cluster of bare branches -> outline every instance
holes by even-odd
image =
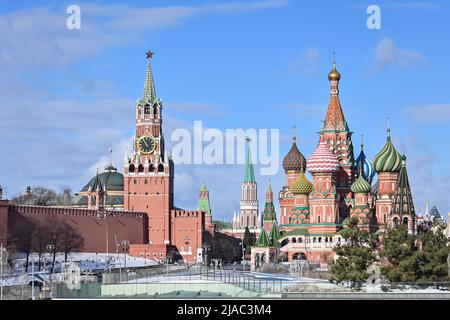
[[[84,240],[77,230],[64,221],[55,217],[48,217],[45,220],[27,224],[22,224],[20,228],[12,231],[10,241],[12,251],[26,253],[26,271],[28,271],[29,258],[30,254],[35,253],[38,257],[38,268],[41,269],[41,262],[45,254],[50,254],[52,259],[51,264],[51,271],[53,274],[57,253],[63,253],[66,262],[70,252],[78,251],[82,249],[84,244]]]

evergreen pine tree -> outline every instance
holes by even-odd
[[[254,246],[255,240],[254,235],[252,234],[247,226],[245,229],[245,231],[243,241],[246,253],[250,253],[250,249],[253,244]]]
[[[358,219],[354,217],[350,219],[348,226],[350,228],[344,231],[343,236],[346,240],[346,244],[339,244],[335,246],[334,250],[337,255],[337,258],[331,266],[331,281],[338,283],[347,282],[349,283],[353,289],[359,290],[364,282],[366,282],[370,274],[367,270],[376,260],[375,249],[377,241],[376,237],[372,234],[365,230],[360,230],[357,224]]]

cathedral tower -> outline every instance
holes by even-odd
[[[399,173],[396,186],[396,190],[393,196],[393,204],[389,222],[391,225],[395,225],[401,223],[405,224],[411,233],[415,228],[416,217],[414,207],[411,190],[410,188],[406,166],[406,157],[404,154],[402,157],[402,166]]]
[[[284,171],[286,176],[286,180],[285,185],[279,193],[278,199],[280,206],[280,224],[287,224],[291,223],[291,214],[293,209],[295,205],[294,196],[291,189],[293,185],[296,181],[300,174],[304,173],[306,170],[306,159],[302,153],[299,150],[297,146],[295,132],[294,133],[292,139],[293,140],[291,148],[284,158],[282,163]],[[295,125],[293,128],[295,129]]]
[[[272,230],[273,226],[277,224],[277,221],[275,209],[273,202],[273,192],[271,187],[270,180],[269,182],[266,193],[266,201],[264,209],[263,227],[266,232],[270,232]]]
[[[336,176],[336,191],[339,196],[340,208],[340,212],[343,217],[347,215],[347,208],[345,204],[345,199],[351,198],[351,184],[355,181],[356,173],[353,146],[351,138],[352,134],[345,119],[341,104],[339,98],[339,82],[341,78],[341,74],[336,70],[336,63],[334,60],[332,68],[328,75],[328,79],[330,83],[330,98],[325,120],[320,132],[320,142],[325,142],[329,148],[337,157],[340,166]]]
[[[388,126],[386,142],[381,151],[377,154],[373,160],[373,163],[375,170],[378,174],[378,189],[376,201],[376,221],[380,228],[384,229],[388,223],[392,207],[393,195],[396,189],[398,174],[402,166],[402,158],[399,152],[395,148],[391,141],[390,133],[390,129]]]
[[[152,54],[150,50],[147,54],[148,63],[142,98],[136,102],[135,112],[136,124],[133,153],[130,158],[126,154],[124,166],[124,206],[125,210],[144,212],[148,213],[149,223],[149,243],[156,245],[166,245],[170,243],[170,211],[173,207],[173,164],[165,151],[162,125],[163,121],[161,100],[157,99],[151,65]]]
[[[338,196],[336,186],[336,180],[339,170],[339,163],[336,156],[325,142],[321,142],[316,149],[307,162],[307,170],[312,174],[314,187],[310,196],[309,202],[310,206],[310,223],[317,224],[330,224],[330,226],[334,227],[334,225],[340,222],[338,200]]]

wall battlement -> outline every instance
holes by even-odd
[[[27,205],[9,205],[9,210],[15,212],[23,214],[59,215],[68,216],[76,216],[93,217],[101,219],[116,218],[124,218],[137,219],[142,220],[146,214],[141,212],[123,211],[117,211],[99,210],[82,208],[60,207],[41,206]]]

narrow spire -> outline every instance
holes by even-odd
[[[333,70],[336,70],[336,53],[337,52],[333,51]]]
[[[151,103],[152,102],[156,99],[156,92],[153,77],[151,65],[151,60],[153,56],[153,52],[149,50],[146,54],[147,56],[148,62],[146,76],[144,86],[143,94],[142,98],[145,99],[149,99]]]
[[[245,173],[244,182],[256,182],[254,172],[253,164],[251,155],[251,151],[250,147],[251,139],[250,137],[246,137],[246,141],[248,146],[248,151],[246,160]]]
[[[294,125],[292,126],[293,130],[293,134],[292,139],[293,139],[293,143],[296,143],[296,125]]]
[[[365,135],[361,134],[361,142],[360,147],[361,145],[361,151],[365,150],[364,149],[364,136]]]
[[[387,135],[389,139],[390,137],[390,130],[391,132],[390,125],[390,117],[387,117]]]

